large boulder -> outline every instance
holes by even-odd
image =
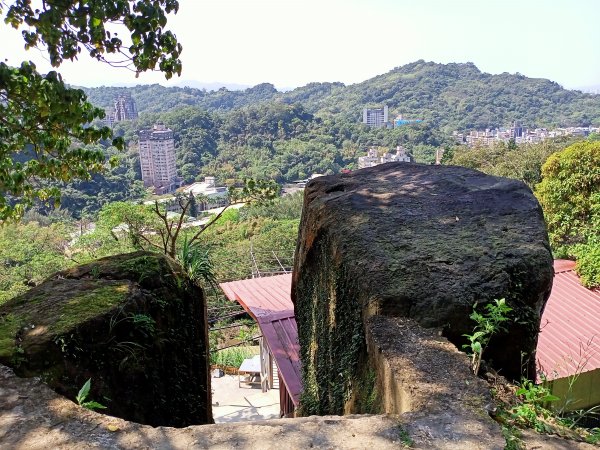
[[[457,167],[392,163],[337,176],[320,177],[307,184],[295,262],[292,290],[301,347],[305,389],[304,399],[309,411],[338,413],[357,380],[353,379],[359,365],[365,361],[365,320],[374,315],[407,317],[426,328],[440,328],[444,336],[460,348],[466,341],[463,335],[471,333],[475,324],[469,317],[475,305],[480,309],[495,299],[504,298],[513,309],[506,332],[496,333],[483,356],[502,374],[512,379],[534,375],[536,346],[541,313],[550,291],[553,276],[552,259],[541,208],[528,187],[520,181],[486,175],[478,171]],[[311,402],[320,404],[317,409],[311,407]]]
[[[206,306],[202,290],[189,281],[176,262],[165,256],[141,252],[105,258],[55,274],[43,283],[0,307],[0,362],[13,368],[18,375],[26,377],[37,376],[58,392],[73,400],[88,378],[92,380],[89,398],[106,406],[105,412],[125,419],[155,426],[183,426],[212,422]]]

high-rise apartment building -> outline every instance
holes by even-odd
[[[155,187],[156,192],[160,194],[172,191],[181,184],[177,176],[175,161],[175,151],[173,131],[160,122],[153,126],[152,130],[142,130],[139,134],[139,148],[142,177],[145,186],[151,186]]]
[[[118,96],[114,103],[114,120],[117,121],[132,120],[138,118],[138,114],[136,106],[134,101],[129,93],[123,93]]]
[[[134,101],[129,93],[122,93],[114,100],[114,107],[110,108],[105,108],[106,115],[104,120],[107,126],[112,127],[115,122],[137,119],[138,115],[137,109]]]
[[[370,127],[383,127],[387,126],[388,122],[388,109],[387,105],[384,105],[383,108],[363,108],[363,118],[362,122]]]

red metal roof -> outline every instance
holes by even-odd
[[[292,274],[285,274],[275,276],[254,278],[222,283],[220,285],[226,296],[232,301],[236,301],[252,316],[257,320],[264,315],[269,315],[276,312],[291,311],[291,315],[294,316],[294,308],[291,298],[291,286]]]
[[[282,317],[281,313],[273,316],[273,320],[265,321],[266,317],[261,319],[259,323],[263,336],[267,343],[276,361],[280,374],[280,380],[282,380],[295,406],[299,405],[300,397],[302,390],[301,375],[300,346],[298,340],[298,334],[296,322],[294,315]]]
[[[280,373],[280,379],[285,385],[287,390],[295,405],[299,405],[299,398],[302,391],[301,376],[300,349],[293,305],[291,298],[291,274],[264,277],[221,283],[220,285],[226,296],[232,301],[236,301],[252,316],[256,319],[269,348],[274,357]]]
[[[580,279],[574,271],[575,262],[557,259],[554,263],[555,275],[551,294],[542,316],[541,327],[537,348],[538,371],[543,372],[549,380],[566,377],[580,373],[600,369],[600,289],[588,289],[581,285]]]

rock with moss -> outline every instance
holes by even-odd
[[[18,375],[25,377],[38,376],[59,393],[74,399],[86,380],[91,379],[91,390],[88,398],[108,407],[103,412],[137,422],[157,426],[183,426],[212,422],[205,298],[201,289],[190,282],[176,262],[165,256],[141,252],[105,258],[55,274],[43,283],[0,307],[0,362],[13,368]]]
[[[474,170],[459,167],[390,163],[337,176],[320,177],[307,184],[295,262],[292,291],[302,353],[304,388],[303,405],[308,413],[341,413],[360,379],[359,367],[366,362],[364,337],[366,318],[376,315],[406,317],[427,328],[439,328],[450,341],[460,348],[467,342],[463,335],[472,333],[475,324],[469,317],[477,303],[480,307],[504,297],[512,310],[506,331],[494,335],[483,357],[505,376],[518,379],[521,375],[534,376],[536,345],[541,313],[550,291],[553,276],[552,259],[541,208],[528,187],[520,181],[490,176]]]

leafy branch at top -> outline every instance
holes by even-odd
[[[102,151],[87,150],[81,146],[113,137],[110,128],[88,126],[95,120],[105,117],[104,111],[90,104],[82,90],[67,88],[58,72],[51,71],[45,75],[40,74],[32,62],[24,62],[18,67],[12,67],[3,62],[0,65],[0,222],[21,217],[26,208],[38,201],[60,200],[60,190],[55,186],[48,186],[48,181],[68,182],[76,178],[89,179],[91,173],[104,171],[106,158]],[[84,49],[95,59],[111,64],[128,67],[138,73],[148,70],[161,70],[167,79],[181,72],[181,62],[179,58],[182,48],[172,33],[164,30],[167,13],[177,13],[179,5],[177,0],[114,0],[79,1],[74,0],[34,2],[26,0],[16,0],[9,3],[0,1],[0,18],[6,24],[22,31],[26,49],[37,48],[46,52],[53,67],[59,67],[64,60],[75,60]],[[117,34],[106,27],[123,24],[130,34],[131,43],[125,43]],[[113,139],[113,145],[119,149],[125,148],[123,138]],[[118,55],[121,61],[111,60],[106,55]]]

